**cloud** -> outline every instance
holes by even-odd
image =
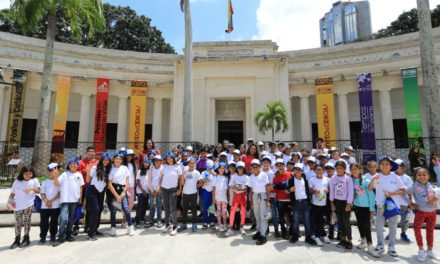
[[[257,16],[257,34],[253,36],[253,39],[269,39],[275,41],[280,46],[280,50],[293,50],[313,48],[319,47],[320,43],[319,28],[319,19],[323,17],[325,13],[329,11],[332,5],[337,0],[260,0],[260,4],[256,12]],[[416,7],[416,0],[370,0],[370,5],[372,20],[372,28],[374,32],[389,25],[394,20],[405,10],[409,10]],[[430,0],[430,7],[433,8],[440,4],[440,0]]]
[[[2,9],[9,8],[10,6],[10,0],[0,0],[0,9]]]

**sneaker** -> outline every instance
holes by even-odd
[[[330,240],[334,240],[334,232],[330,232],[328,236],[328,237]]]
[[[74,227],[72,231],[72,236],[77,236],[79,233],[79,227]]]
[[[385,252],[384,246],[381,244],[377,244],[377,246],[375,248],[375,252],[379,254],[381,254]]]
[[[264,245],[267,241],[266,237],[261,236],[256,242],[256,245]]]
[[[297,242],[298,242],[299,238],[296,236],[292,236],[289,241],[289,242],[293,244]]]
[[[398,255],[396,251],[394,250],[396,249],[389,249],[388,251],[388,255],[392,256],[393,257],[398,257]]]
[[[408,237],[406,233],[401,233],[401,240],[403,240],[405,242],[410,243],[411,241]]]
[[[244,228],[241,228],[240,231],[242,236],[246,236],[247,234]]]
[[[250,229],[250,231],[252,231],[256,230],[256,224],[253,224]]]
[[[102,232],[96,231],[95,234],[97,236],[103,236],[104,234]]]
[[[436,260],[440,260],[437,256],[432,250],[428,250],[427,252],[427,256],[431,259]]]
[[[148,222],[146,224],[145,222],[144,228],[149,228],[153,226],[155,224]]]
[[[177,233],[177,227],[175,224],[172,228],[172,230],[170,234],[171,236],[175,236]]]
[[[341,240],[336,246],[338,247],[345,248],[346,241],[345,240]]]
[[[353,247],[353,245],[351,241],[346,241],[345,246],[345,251],[351,251]]]
[[[88,240],[92,241],[96,241],[97,240],[96,236],[93,235],[93,236],[88,235],[87,238]]]
[[[213,223],[212,223],[209,225],[210,229],[215,230],[216,230],[216,225]]]
[[[257,240],[261,237],[261,233],[259,231],[255,233],[252,237],[253,240]]]
[[[127,226],[126,222],[122,222],[120,226],[122,228],[126,228]]]
[[[202,226],[202,230],[204,230],[208,229],[208,225],[207,224],[203,224]]]
[[[315,237],[314,239],[316,243],[317,246],[323,246],[323,242],[321,241],[319,237]]]
[[[219,232],[223,232],[223,226],[221,225],[220,224],[217,228],[217,229]]]
[[[193,224],[192,227],[192,232],[195,233],[199,230],[198,229],[197,224]]]
[[[64,243],[65,241],[65,239],[61,238],[60,238],[54,242],[52,246],[55,247],[56,247]]]
[[[229,228],[226,233],[225,236],[228,237],[234,235],[234,233],[231,228]]]
[[[368,245],[368,253],[372,256],[378,258],[381,256],[377,253],[372,245]]]
[[[183,224],[182,225],[181,224],[177,230],[177,232],[180,232],[178,233],[182,232],[187,229],[187,226]]]
[[[171,231],[171,226],[169,225],[165,225],[167,226],[163,227],[162,232],[165,233],[167,233],[170,229]]]
[[[127,230],[127,234],[131,236],[133,236],[135,234],[134,230],[134,226],[132,225],[133,226],[129,226]]]
[[[44,245],[46,241],[46,239],[45,238],[41,238],[38,243],[40,245]]]
[[[275,230],[275,238],[279,240],[282,238],[281,235],[281,233],[277,230]]]
[[[157,228],[161,228],[163,225],[162,221],[158,221],[156,225]]]
[[[310,245],[316,246],[317,244],[317,242],[311,237],[306,237],[305,239],[305,243],[309,244]]]
[[[112,227],[110,231],[110,236],[116,236],[116,233],[117,231],[115,227]]]
[[[389,241],[389,233],[385,238],[385,240]]]
[[[56,238],[54,237],[52,238],[51,238],[49,243],[52,244],[56,242]]]
[[[72,237],[74,236],[67,236],[66,239],[66,241],[71,242],[75,241],[76,240]]]
[[[361,242],[357,247],[359,249],[363,249],[367,248],[367,242],[365,238],[363,238],[362,237]]]
[[[282,234],[282,239],[287,240],[289,239],[289,233],[288,235],[287,231],[283,231]]]
[[[428,255],[427,254],[424,250],[419,250],[418,253],[417,258],[419,262],[425,262]]]
[[[322,238],[321,236],[321,241],[326,244],[330,244],[330,240],[327,236],[323,236]]]

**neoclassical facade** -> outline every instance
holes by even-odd
[[[280,140],[310,141],[316,134],[316,117],[315,78],[333,76],[337,130],[337,138],[343,140],[358,137],[360,121],[357,74],[371,72],[373,77],[373,100],[375,119],[376,138],[395,138],[402,129],[400,125],[406,119],[400,68],[420,66],[418,33],[327,48],[279,52],[277,44],[271,41],[212,42],[194,43],[193,84],[193,128],[194,140],[212,144],[229,134],[236,142],[251,138],[262,140],[270,140],[270,134],[262,135],[253,121],[254,112],[264,109],[266,104],[276,99],[283,99],[289,110],[289,130],[275,137]],[[67,117],[69,133],[80,142],[93,142],[96,84],[96,78],[111,78],[110,84],[108,110],[109,137],[119,142],[127,142],[130,99],[130,80],[148,80],[146,119],[147,135],[158,141],[181,141],[184,122],[182,117],[185,63],[182,55],[153,54],[103,49],[56,43],[54,58],[54,74],[67,74],[73,77]],[[12,75],[12,69],[22,69],[26,71],[26,94],[24,117],[26,130],[32,129],[31,122],[37,118],[45,42],[41,40],[4,33],[0,33],[0,67],[4,68],[3,75],[8,82]],[[11,86],[0,85],[0,141],[5,141],[11,92]],[[440,29],[433,29],[437,61],[440,61]],[[53,125],[55,97],[53,96],[50,117]],[[419,86],[423,82],[419,73]],[[424,134],[427,129],[424,121]]]

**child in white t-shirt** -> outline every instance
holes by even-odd
[[[236,212],[239,207],[240,209],[240,230],[242,235],[246,235],[246,233],[243,227],[244,227],[246,215],[247,195],[247,187],[249,183],[249,175],[244,174],[245,170],[245,162],[239,161],[236,165],[236,169],[237,173],[233,174],[229,182],[229,186],[231,191],[233,195],[232,204],[230,211],[230,227],[227,232],[225,236],[229,236],[233,235],[233,230],[232,232]]]
[[[14,249],[18,247],[23,248],[30,245],[29,232],[30,232],[32,211],[36,194],[40,193],[40,185],[37,179],[34,178],[35,174],[33,170],[30,166],[23,166],[21,169],[17,178],[13,183],[11,193],[9,197],[8,204],[9,209],[14,211],[15,221],[15,238],[14,242],[10,247],[10,249]],[[22,242],[20,243],[21,229],[24,228],[24,236]]]
[[[58,169],[59,167],[57,163],[50,163],[47,168],[50,175],[50,179],[45,179],[42,183],[40,191],[42,200],[42,206],[40,214],[40,239],[39,244],[43,244],[46,242],[46,238],[48,230],[50,230],[50,243],[54,243],[56,239],[56,235],[58,230],[58,220],[60,212],[60,192],[59,187],[55,187],[54,181],[58,180],[59,173]]]
[[[203,224],[202,229],[207,229],[209,224],[211,229],[215,229],[214,219],[214,215],[208,212],[209,207],[213,204],[212,187],[212,182],[216,174],[214,171],[214,163],[210,160],[208,160],[206,170],[201,174],[202,180],[201,196],[202,206],[202,212]]]
[[[226,164],[220,161],[216,170],[217,176],[215,176],[212,182],[212,196],[213,202],[217,207],[217,212],[218,230],[221,232],[225,232],[227,223],[227,209],[228,201],[227,197],[228,185],[228,180],[225,174],[226,170]]]
[[[184,168],[185,173],[183,175],[180,179],[179,189],[182,194],[182,225],[178,228],[178,232],[181,232],[187,229],[188,208],[192,209],[191,210],[192,218],[192,232],[198,232],[197,223],[197,204],[198,192],[197,188],[201,186],[201,177],[200,173],[196,169],[196,161],[192,158],[190,158],[187,164],[188,166]]]
[[[148,172],[151,166],[151,162],[149,158],[145,158],[141,166],[137,172],[136,177],[136,183],[137,203],[135,220],[134,222],[135,226],[141,224],[142,221],[145,225],[145,229],[151,227],[150,223],[146,221],[146,214],[148,203],[148,198],[150,194],[148,186]]]

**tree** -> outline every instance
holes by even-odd
[[[128,7],[115,6],[108,4],[103,4],[103,15],[105,18],[105,28],[102,32],[97,31],[93,31],[91,35],[87,34],[83,34],[78,38],[75,37],[69,26],[69,22],[66,18],[65,9],[59,5],[57,8],[57,20],[56,25],[57,33],[54,39],[58,42],[113,49],[155,53],[175,53],[175,49],[168,43],[164,39],[161,31],[151,25],[151,19],[145,16],[136,14],[136,11]],[[48,13],[43,15],[40,23],[37,24],[35,28],[24,31],[18,22],[12,10],[8,9],[4,9],[0,11],[0,31],[43,39],[46,38]],[[88,32],[88,24],[82,23],[81,28],[82,32]]]
[[[288,125],[287,108],[284,103],[280,100],[276,100],[266,105],[265,111],[257,112],[254,119],[255,123],[258,127],[260,132],[264,135],[268,131],[270,130],[272,134],[272,140],[274,140],[275,133],[282,131],[284,134],[288,129]]]
[[[192,109],[192,98],[193,94],[192,89],[192,33],[192,26],[190,8],[190,0],[180,0],[181,9],[184,13],[185,21],[185,53],[184,51],[185,59],[185,64],[184,87],[184,93],[183,120],[185,120],[183,130],[182,140],[186,142],[192,142],[192,128],[193,124]]]
[[[24,32],[34,30],[44,16],[47,15],[46,46],[44,58],[42,81],[40,91],[40,99],[36,135],[36,143],[33,152],[32,163],[37,169],[42,164],[45,156],[43,146],[40,142],[44,142],[48,140],[49,114],[51,98],[51,88],[53,64],[53,60],[54,44],[57,33],[57,21],[60,19],[57,16],[57,9],[60,8],[64,9],[65,18],[74,37],[81,38],[83,33],[81,25],[86,24],[88,28],[87,34],[90,36],[94,30],[100,30],[104,29],[104,18],[102,12],[102,5],[100,0],[16,0],[12,2],[11,9],[16,18],[18,23],[22,28]]]

